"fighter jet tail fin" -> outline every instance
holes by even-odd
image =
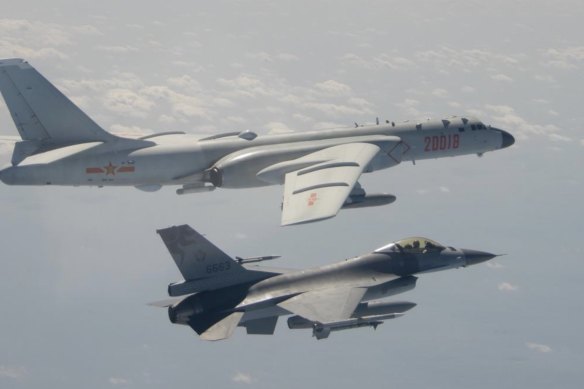
[[[226,280],[247,271],[240,264],[217,247],[188,225],[182,225],[156,230],[161,237],[172,256],[181,273],[186,281],[195,280],[200,280],[201,285],[205,279],[220,277]],[[213,285],[218,281],[212,281]]]
[[[105,142],[117,139],[115,135],[108,133],[97,124],[27,62],[21,59],[0,60],[0,90],[5,100],[14,122],[23,141],[33,145],[37,148],[49,149],[69,145],[98,141]]]

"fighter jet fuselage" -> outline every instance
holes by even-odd
[[[328,336],[330,332],[366,326],[376,326],[385,320],[398,317],[416,305],[406,302],[373,301],[414,289],[418,274],[473,265],[494,258],[493,254],[477,251],[447,247],[426,238],[408,238],[390,244],[367,254],[325,266],[295,271],[242,265],[229,257],[187,225],[159,230],[160,235],[170,251],[177,265],[185,277],[185,281],[169,285],[169,294],[175,298],[156,305],[168,307],[171,322],[190,326],[205,340],[217,340],[229,337],[236,326],[246,327],[249,334],[273,334],[278,316],[295,315],[288,319],[288,326],[293,329],[312,328],[314,336],[320,339]]]

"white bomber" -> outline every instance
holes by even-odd
[[[507,147],[514,143],[514,138],[507,132],[484,124],[475,118],[456,117],[418,122],[389,123],[366,126],[275,135],[257,135],[251,131],[233,132],[202,138],[180,132],[166,132],[136,139],[119,137],[102,129],[30,65],[21,59],[0,60],[0,89],[22,139],[15,144],[11,165],[0,172],[0,180],[10,185],[125,186],[133,186],[144,191],[154,191],[165,185],[182,185],[176,192],[182,194],[213,190],[218,187],[229,188],[243,188],[284,184],[282,224],[287,225],[321,220],[335,216],[340,208],[388,204],[396,199],[388,194],[367,195],[358,182],[360,174],[394,166],[402,162],[488,152]]]

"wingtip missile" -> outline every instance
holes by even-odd
[[[240,257],[235,257],[239,264],[244,264],[254,263],[281,258],[281,256],[277,255],[269,255],[267,256],[248,257],[244,258]]]

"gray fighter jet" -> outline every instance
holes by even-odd
[[[218,188],[244,188],[284,184],[281,225],[297,224],[334,217],[341,208],[354,208],[387,204],[396,200],[392,194],[367,194],[358,181],[361,174],[395,166],[402,162],[488,152],[513,145],[515,138],[505,131],[486,125],[474,118],[452,117],[447,119],[397,123],[387,121],[376,125],[277,135],[258,135],[252,131],[230,132],[201,138],[180,132],[169,132],[150,135],[137,139],[120,137],[107,132],[85,114],[30,65],[21,59],[0,60],[0,89],[22,140],[15,144],[11,166],[0,171],[0,180],[9,185],[130,186],[146,191],[156,191],[164,185],[181,185],[176,194],[204,192]]]
[[[277,258],[273,256],[253,258],[231,258],[188,225],[183,225],[157,230],[185,280],[168,286],[168,293],[172,298],[150,304],[167,308],[171,323],[188,325],[205,340],[220,340],[230,337],[237,326],[245,327],[248,334],[273,334],[279,316],[292,315],[287,322],[289,329],[312,329],[313,336],[319,339],[328,337],[331,332],[361,327],[376,327],[385,320],[399,317],[417,304],[405,302],[373,301],[413,289],[417,282],[417,274],[463,267],[483,262],[497,256],[491,253],[443,246],[429,239],[418,237],[400,240],[382,247],[373,252],[330,265],[303,270],[288,270],[268,268],[249,263]]]

